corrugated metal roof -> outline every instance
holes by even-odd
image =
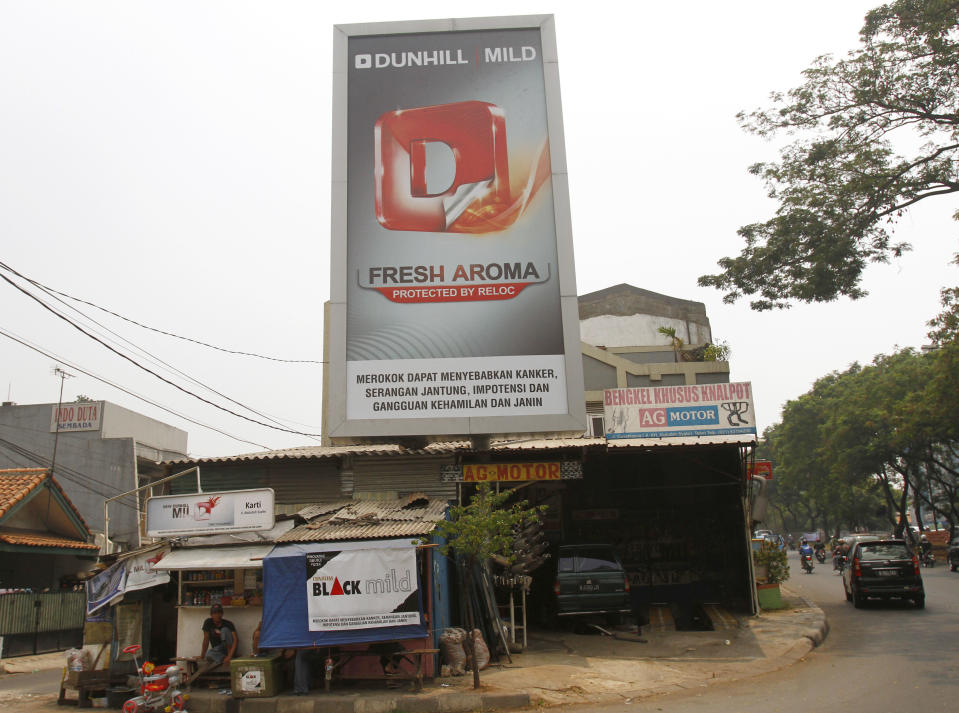
[[[429,443],[421,449],[406,448],[398,444],[373,444],[342,446],[308,446],[219,457],[193,458],[183,458],[164,462],[171,465],[238,462],[264,460],[337,458],[347,455],[377,455],[381,456],[400,455],[428,455],[452,453],[459,450],[469,450],[470,446],[468,441]]]
[[[698,445],[749,445],[757,443],[757,436],[753,434],[734,434],[730,435],[694,436],[681,437],[637,439],[610,439],[609,448],[642,447],[668,447]]]
[[[277,543],[379,539],[402,537],[419,537],[430,533],[438,522],[445,519],[447,501],[426,498],[415,495],[400,500],[382,501],[346,500],[330,503],[310,505],[299,512],[308,522],[277,538]]]
[[[405,456],[442,455],[460,452],[470,452],[472,449],[470,441],[449,441],[426,444],[423,448],[409,448],[396,444],[372,444],[341,446],[308,446],[229,456],[192,459],[188,458],[166,461],[167,464],[174,465],[214,463],[233,463],[263,460],[337,458],[349,455],[370,456]],[[505,452],[525,450],[546,450],[570,447],[599,446],[605,444],[605,439],[585,437],[571,438],[535,438],[492,441],[490,449],[494,452]]]

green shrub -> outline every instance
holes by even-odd
[[[753,551],[754,565],[767,567],[767,581],[770,583],[780,583],[786,581],[790,575],[787,554],[784,550],[765,540],[758,551]]]

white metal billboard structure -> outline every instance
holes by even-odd
[[[334,36],[334,88],[331,289],[326,325],[325,434],[332,438],[464,435],[535,432],[580,433],[585,429],[585,408],[567,179],[553,17],[545,15],[336,26]]]

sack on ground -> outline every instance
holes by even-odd
[[[89,652],[82,649],[70,648],[65,653],[67,669],[70,671],[86,671],[91,668]]]
[[[450,667],[451,674],[455,676],[464,675],[466,668],[466,654],[463,645],[466,639],[466,634],[465,630],[458,628],[448,628],[440,635],[440,646],[442,653],[443,659]]]
[[[490,660],[490,651],[479,629],[473,629],[474,647],[474,653],[478,670],[484,670],[489,666]]]

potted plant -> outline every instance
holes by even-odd
[[[768,541],[764,541],[759,549],[753,551],[754,568],[756,572],[757,582],[757,591],[760,607],[764,609],[774,609],[783,608],[780,589],[780,583],[787,580],[790,575],[786,551]],[[763,575],[760,582],[761,571]]]

